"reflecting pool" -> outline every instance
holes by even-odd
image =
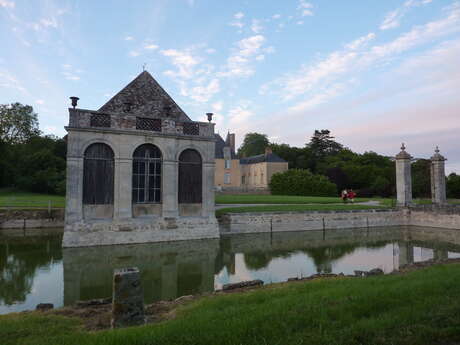
[[[137,266],[141,271],[146,303],[176,298],[180,296],[212,291],[221,288],[223,284],[261,278],[265,283],[285,281],[289,278],[307,276],[317,273],[339,273],[352,274],[354,270],[367,270],[378,267],[389,273],[404,264],[432,259],[439,260],[449,258],[460,257],[460,231],[434,228],[408,227],[380,228],[252,234],[226,236],[218,240],[204,240],[163,243],[82,248],[61,248],[62,230],[57,229],[0,231],[0,314],[33,309],[39,303],[52,303],[57,307],[71,304],[77,301],[111,296],[112,276],[114,268]]]

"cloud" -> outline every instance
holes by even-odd
[[[39,99],[34,102],[40,105],[42,105],[46,102],[44,100],[40,99]]]
[[[376,35],[372,32],[367,35],[359,38],[354,41],[353,41],[346,45],[346,48],[350,50],[355,50],[362,47],[370,41],[374,39],[375,39]]]
[[[0,69],[0,88],[11,89],[19,91],[22,93],[28,93],[27,89],[23,86],[17,78],[10,72],[9,71]]]
[[[81,72],[82,73],[84,72],[82,70],[77,68],[78,69],[73,68],[73,66],[69,64],[63,64],[61,73],[62,73],[65,79],[73,81],[77,81],[81,79],[80,76]]]
[[[223,110],[223,101],[218,101],[216,102],[211,105],[213,111],[215,112],[219,112]]]
[[[255,113],[250,109],[251,103],[248,101],[240,101],[238,105],[229,110],[228,115],[229,123],[229,127],[237,129],[241,131],[248,123],[250,119]]]
[[[177,67],[177,71],[166,71],[166,75],[178,77],[184,79],[191,79],[194,75],[194,67],[200,63],[201,59],[194,54],[191,49],[180,50],[172,49],[165,50],[161,50],[161,54],[169,58],[174,66]]]
[[[13,8],[15,7],[15,3],[13,1],[1,0],[0,1],[0,7],[7,8]]]
[[[281,18],[281,15],[279,14],[274,14],[272,17],[273,19],[277,19]]]
[[[235,43],[235,47],[233,52],[227,60],[227,63],[223,71],[219,72],[219,76],[228,77],[247,77],[255,73],[251,63],[258,56],[266,39],[263,35],[255,35],[243,39]]]
[[[244,18],[244,13],[240,12],[238,12],[233,16],[234,20],[228,24],[231,26],[233,26],[238,28],[241,29],[243,28],[245,24],[242,22],[243,16]]]
[[[337,83],[337,79],[351,73],[355,74],[376,65],[384,63],[398,55],[438,38],[460,31],[460,7],[452,7],[445,18],[435,21],[429,22],[424,25],[416,26],[411,30],[402,34],[392,41],[367,48],[366,44],[375,38],[375,34],[369,33],[345,45],[344,49],[332,52],[325,58],[316,63],[303,65],[299,70],[295,71],[262,86],[260,90],[261,94],[270,93],[270,89],[275,89],[275,93],[279,94],[282,100],[288,101],[317,89],[323,89],[330,85]]]
[[[56,18],[51,18],[47,19],[42,19],[40,20],[40,24],[45,28],[51,27],[53,28],[57,28],[58,26]]]
[[[416,7],[423,6],[428,4],[432,2],[432,0],[406,0],[402,6],[392,11],[388,12],[380,26],[380,30],[386,30],[394,28],[399,27],[402,19],[407,13],[411,8]]]
[[[210,81],[208,85],[204,86],[196,86],[192,88],[191,89],[188,95],[191,98],[198,102],[204,103],[209,101],[214,95],[220,91],[220,85],[219,80],[215,78]]]
[[[255,33],[261,33],[263,29],[262,25],[260,24],[260,20],[254,19],[252,21],[251,30]]]
[[[309,16],[313,16],[314,14],[312,10],[313,6],[311,3],[307,2],[304,0],[300,0],[299,3],[298,8],[302,17]]]
[[[210,54],[214,54],[216,51],[217,50],[213,48],[209,48],[205,50],[206,52],[206,53]]]
[[[144,47],[144,49],[151,50],[155,50],[159,48],[159,46],[154,44],[145,44]]]
[[[124,40],[129,41],[134,40],[134,37],[130,36],[126,36],[125,38],[124,36]]]

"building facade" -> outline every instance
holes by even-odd
[[[67,168],[67,185],[65,227],[63,246],[70,247],[168,241],[220,237],[214,213],[214,124],[192,121],[148,72],[144,71],[97,111],[74,108],[69,109]]]
[[[269,184],[274,173],[288,171],[288,163],[273,152],[267,147],[264,154],[242,158],[238,158],[235,152],[235,134],[228,133],[225,142],[219,134],[216,134],[215,169],[215,185],[218,190],[239,191],[255,191],[260,190],[264,191],[269,189]]]

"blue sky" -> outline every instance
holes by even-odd
[[[373,151],[390,155],[397,153],[402,141],[414,157],[429,157],[437,144],[448,159],[447,170],[460,172],[460,2],[449,0],[380,0],[204,1],[200,0],[142,1],[42,1],[0,0],[0,103],[20,102],[32,105],[39,115],[40,127],[44,132],[63,136],[68,118],[69,95],[80,96],[79,108],[97,109],[142,71],[143,64],[193,120],[205,120],[205,112],[214,112],[218,132],[225,133],[229,130],[237,133],[237,144],[248,131],[265,132],[272,141],[300,146],[305,144],[315,129],[330,129],[340,142],[358,152]]]

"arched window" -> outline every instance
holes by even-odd
[[[180,154],[179,161],[179,188],[178,199],[179,203],[202,203],[202,160],[200,154],[196,150],[190,149],[186,149]]]
[[[111,148],[107,145],[103,143],[96,143],[89,146],[84,153],[83,195],[83,204],[113,204],[114,196],[114,154]]]
[[[132,203],[161,203],[162,161],[162,155],[160,150],[155,146],[151,144],[145,144],[138,147],[133,154],[133,164],[132,187]]]

